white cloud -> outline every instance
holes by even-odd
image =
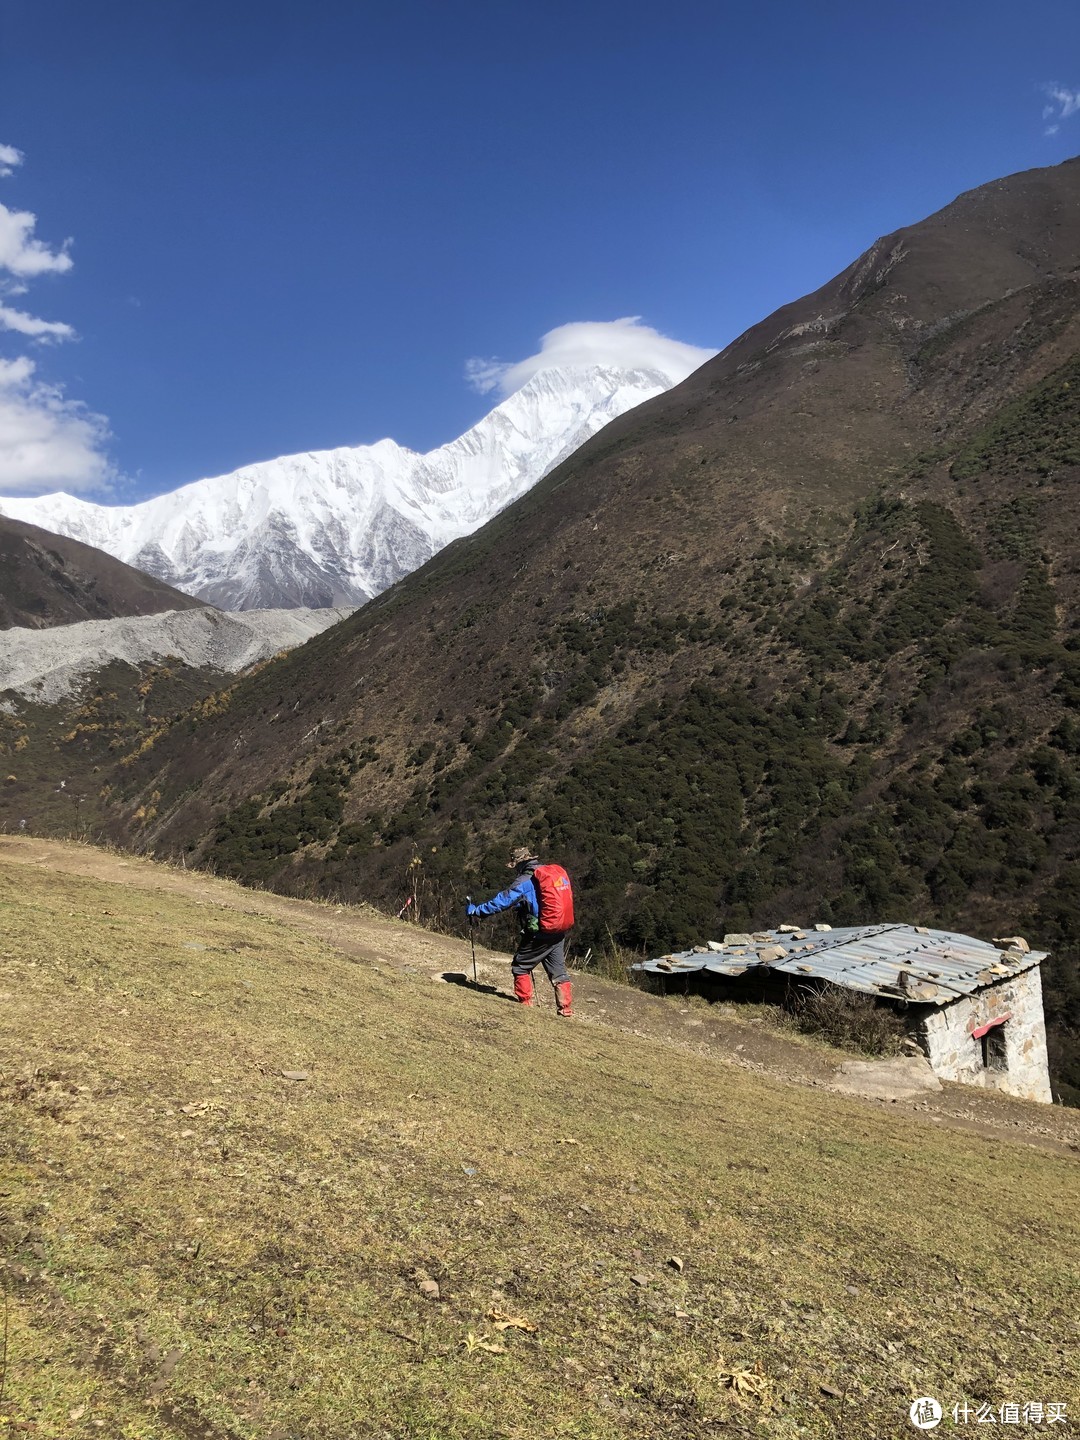
[[[1042,116],[1043,120],[1052,122],[1045,127],[1044,134],[1050,136],[1057,134],[1060,129],[1060,123],[1080,112],[1080,90],[1071,90],[1055,82],[1048,82],[1041,87],[1050,102],[1044,106]]]
[[[67,251],[68,241],[57,251],[53,251],[32,235],[37,219],[31,212],[13,211],[0,203],[0,267],[14,275],[28,277],[49,273],[64,273],[72,268],[73,262]]]
[[[60,488],[72,493],[107,489],[114,478],[113,468],[103,452],[110,433],[105,418],[66,398],[61,387],[36,379],[34,362],[25,356],[10,360],[0,359],[0,494],[39,493]]]
[[[0,494],[23,494],[62,489],[72,493],[107,490],[115,476],[105,450],[109,437],[108,421],[66,396],[62,386],[39,378],[34,361],[26,356],[0,359]],[[65,322],[45,320],[6,303],[11,297],[27,292],[27,281],[48,274],[64,274],[73,267],[66,243],[55,251],[35,237],[36,216],[0,205],[0,330],[40,343],[75,339],[75,330]],[[24,159],[20,151],[0,143],[0,177],[9,176]]]
[[[21,164],[24,158],[23,153],[14,147],[6,144],[0,144],[0,178],[5,177],[13,173],[14,169]]]
[[[626,317],[611,322],[576,322],[557,327],[543,336],[539,353],[516,362],[474,358],[467,362],[466,375],[473,388],[483,394],[497,390],[503,398],[512,394],[543,369],[609,366],[622,369],[660,370],[673,384],[684,379],[718,352],[674,340],[641,323],[641,317]]]
[[[27,291],[27,279],[50,273],[63,273],[71,269],[73,263],[65,245],[59,250],[53,250],[33,236],[37,218],[30,212],[12,210],[0,203],[0,329],[17,333],[38,341],[57,341],[77,338],[73,327],[63,322],[46,321],[21,310],[11,309],[4,300]],[[23,159],[22,153],[10,145],[0,144],[0,177],[10,175]]]
[[[25,312],[13,309],[0,302],[0,328],[22,334],[32,338],[46,340],[50,339],[61,340],[75,338],[76,333],[71,326],[63,322],[51,322],[40,319]]]

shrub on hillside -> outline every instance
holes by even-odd
[[[839,1048],[876,1056],[899,1055],[907,1029],[900,1014],[890,1007],[880,1004],[870,995],[830,985],[822,989],[803,987],[790,999],[788,1006],[797,1027],[802,1033],[816,1036]]]

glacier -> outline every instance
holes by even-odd
[[[0,697],[0,711],[13,712],[6,693],[41,704],[54,704],[79,691],[85,681],[118,659],[135,667],[151,661],[172,661],[194,668],[237,674],[260,661],[301,644],[354,613],[349,607],[289,608],[228,614],[211,607],[77,622],[40,629],[12,627],[0,632]]]
[[[87,543],[219,608],[229,610],[354,606],[364,603],[428,560],[449,542],[473,532],[526,491],[609,422],[674,385],[685,373],[595,365],[541,370],[461,437],[423,455],[387,439],[368,445],[297,454],[248,465],[226,475],[199,480],[166,494],[129,506],[97,504],[60,492],[34,498],[0,498],[0,513]]]

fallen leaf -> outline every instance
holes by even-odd
[[[470,1330],[462,1344],[468,1354],[472,1354],[479,1351],[492,1354],[507,1354],[507,1348],[499,1342],[492,1342],[483,1336],[478,1336]]]
[[[719,1375],[720,1383],[735,1392],[737,1397],[757,1400],[764,1409],[772,1408],[775,1402],[771,1382],[761,1369],[760,1362],[757,1362],[752,1370],[720,1371]]]
[[[488,1313],[488,1318],[493,1321],[497,1330],[503,1331],[509,1328],[514,1328],[530,1333],[536,1333],[538,1327],[527,1319],[523,1317],[509,1315],[497,1309],[494,1309]]]
[[[77,1421],[85,1415],[87,1407],[83,1404],[73,1408],[69,1412],[69,1419],[73,1421]]]
[[[423,1279],[418,1282],[418,1288],[420,1293],[431,1299],[437,1300],[441,1298],[441,1291],[438,1282],[431,1279]]]

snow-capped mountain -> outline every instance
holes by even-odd
[[[34,499],[0,498],[0,513],[87,543],[223,609],[362,604],[420,565],[450,541],[472,532],[524,492],[613,419],[682,379],[659,370],[593,366],[542,370],[458,440],[422,455],[386,439],[372,445],[287,456],[249,466],[131,506],[101,506],[59,492]]]

